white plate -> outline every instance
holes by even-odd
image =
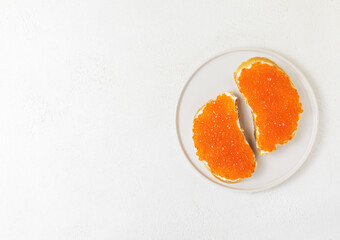
[[[313,92],[305,76],[291,63],[286,59],[275,53],[266,50],[258,49],[247,49],[249,48],[228,51],[214,57],[201,65],[192,75],[187,82],[183,89],[177,106],[176,125],[178,138],[181,146],[187,158],[194,168],[203,176],[207,179],[221,186],[231,189],[241,191],[258,191],[270,188],[283,182],[295,173],[302,165],[310,153],[316,138],[318,123],[318,109],[316,100]],[[233,73],[241,63],[252,57],[265,57],[277,63],[290,77],[298,91],[302,105],[303,110],[296,135],[290,142],[284,145],[279,145],[276,151],[264,156],[260,156],[256,150],[252,116],[249,108],[242,98],[234,81]],[[238,98],[240,121],[247,139],[252,148],[255,152],[258,164],[252,177],[245,179],[238,183],[228,184],[220,181],[214,177],[198,159],[192,138],[192,129],[193,119],[196,111],[208,101],[225,91],[232,91]]]

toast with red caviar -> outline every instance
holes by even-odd
[[[257,147],[260,154],[265,155],[275,150],[278,144],[285,144],[291,140],[295,135],[302,110],[302,105],[297,90],[287,74],[275,63],[267,58],[255,57],[244,62],[239,66],[234,74],[234,78],[239,90],[251,109],[253,116],[255,135]]]
[[[198,153],[195,153],[215,177],[224,182],[231,183],[239,182],[243,179],[252,175],[257,165],[255,156],[244,135],[239,123],[237,104],[237,99],[231,92],[226,92],[218,96],[215,100],[209,101],[196,112],[193,123],[193,140]]]

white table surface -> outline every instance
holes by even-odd
[[[186,0],[164,1],[98,1],[25,1],[1,0],[0,5],[0,219],[0,239],[50,240],[149,239],[340,239],[340,148],[338,139],[340,124],[339,106],[340,102],[340,0],[296,0],[278,1],[266,0],[204,1]],[[258,47],[272,50],[289,59],[305,73],[316,94],[320,110],[320,121],[318,139],[314,150],[300,171],[283,184],[267,191],[249,194],[233,192],[211,184],[192,169],[180,149],[175,132],[175,109],[180,92],[188,77],[203,61],[219,52],[236,47]]]

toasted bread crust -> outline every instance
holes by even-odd
[[[226,183],[236,183],[241,181],[245,178],[240,178],[235,180],[227,179],[224,178],[218,175],[214,174],[210,171],[210,169],[206,161],[202,161],[207,169],[211,172],[213,176],[219,180]],[[233,97],[236,110],[238,115],[239,115],[238,107],[237,102],[237,98],[233,93],[229,92],[226,92],[222,94],[230,95]],[[194,119],[198,117],[205,107],[209,102],[213,101],[214,100],[209,100],[206,104],[201,107],[196,113]],[[256,169],[257,165],[257,161],[254,153],[254,158],[255,166],[254,170]],[[240,126],[240,124],[238,124],[239,128],[243,134],[243,130]],[[249,144],[245,137],[245,139],[247,144],[249,145]],[[239,122],[239,117],[238,120]]]
[[[266,58],[262,57],[255,57],[249,59],[241,64],[237,69],[234,74],[235,83],[240,90],[239,81],[238,79],[241,73],[244,68],[249,68],[254,64],[259,62],[268,64],[274,66],[275,66],[282,72],[288,76],[291,86],[295,89],[296,89],[290,78],[285,72],[285,71],[272,61]],[[290,137],[291,138],[287,140],[282,144],[276,144],[274,149],[271,151],[265,151],[259,148],[258,142],[259,134],[258,126],[256,124],[256,116],[253,111],[249,104],[247,99],[241,91],[240,91],[243,97],[251,110],[253,119],[254,127],[254,133],[256,141],[256,145],[260,155],[266,155],[275,150],[276,150],[277,146],[279,145],[283,145],[287,143],[295,137],[296,131],[294,131]],[[299,121],[301,117],[301,113],[299,113],[297,122],[300,122]]]

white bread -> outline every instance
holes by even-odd
[[[228,183],[234,183],[239,182],[245,178],[239,178],[234,180],[225,178],[221,176],[215,174],[211,172],[213,176],[220,180],[221,181]],[[238,116],[237,98],[233,93],[229,92],[225,92],[221,95],[225,95],[233,99],[235,106],[235,108]],[[197,119],[199,116],[203,111],[207,104],[214,100],[211,100],[209,101],[199,109],[195,115],[194,119]],[[239,122],[239,118],[237,118],[237,125],[242,135],[243,133],[243,129],[241,127]],[[211,171],[207,161],[203,160],[202,161],[209,171]],[[257,166],[257,162],[255,158],[255,154],[253,152],[253,157],[255,164],[254,171],[256,167]],[[246,139],[243,134],[243,136],[246,144],[249,145]],[[249,147],[251,150],[250,146]]]
[[[256,124],[256,118],[257,116],[249,104],[247,98],[241,90],[240,87],[239,82],[239,78],[241,75],[243,69],[250,69],[254,63],[262,63],[277,67],[277,69],[283,73],[288,76],[291,85],[296,91],[296,89],[289,77],[284,71],[284,70],[280,68],[277,64],[270,60],[266,58],[260,57],[255,57],[249,59],[241,64],[237,69],[234,74],[235,83],[236,83],[243,97],[252,111],[254,127],[254,132],[256,140],[257,149],[261,155],[265,155],[275,150],[277,145],[280,145],[288,143],[295,135],[296,134],[296,130],[291,134],[290,139],[286,140],[282,143],[278,144],[275,145],[275,149],[271,151],[266,151],[260,148],[258,142],[259,137],[260,133],[259,127]],[[301,112],[298,117],[297,123],[300,119]]]

